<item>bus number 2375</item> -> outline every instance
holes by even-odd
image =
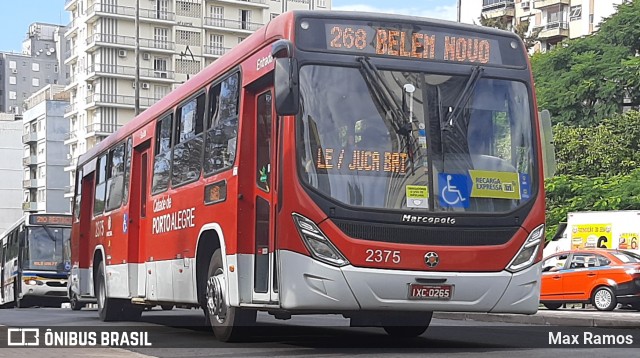
[[[365,260],[367,262],[383,263],[388,263],[390,262],[395,264],[399,264],[401,260],[400,251],[394,250],[395,251],[389,250],[379,250],[367,249],[366,254],[367,256]]]

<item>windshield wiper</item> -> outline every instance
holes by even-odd
[[[396,133],[402,137],[406,143],[407,153],[411,162],[411,166],[412,174],[415,174],[414,157],[414,148],[412,139],[412,125],[410,119],[405,118],[404,110],[398,105],[398,101],[379,71],[368,57],[358,57],[357,60],[361,63],[360,70],[374,99],[384,111],[386,116],[390,117]]]
[[[448,115],[444,123],[442,123],[441,128],[442,131],[449,131],[453,129],[456,125],[456,121],[460,116],[463,111],[467,105],[473,94],[476,86],[479,80],[482,76],[484,69],[479,66],[472,67],[472,71],[466,83],[464,88],[460,94],[459,93],[458,99],[455,104],[452,111]]]

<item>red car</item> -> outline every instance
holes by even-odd
[[[620,303],[629,304],[635,309],[640,310],[640,255],[628,251],[600,249],[586,249],[556,253],[544,259],[542,266],[541,303],[549,309],[557,309],[565,303],[592,303],[598,310],[605,311],[613,310]]]

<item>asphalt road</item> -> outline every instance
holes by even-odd
[[[350,328],[349,321],[339,316],[298,316],[286,321],[277,320],[266,314],[259,314],[257,327],[253,329],[251,338],[242,343],[219,343],[209,330],[202,326],[203,316],[200,310],[176,309],[172,311],[155,310],[144,313],[141,322],[120,322],[106,323],[99,321],[95,310],[87,309],[77,312],[66,309],[44,308],[0,310],[0,325],[13,327],[36,326],[73,330],[82,327],[89,330],[120,329],[127,327],[137,330],[146,330],[167,348],[162,347],[112,349],[60,348],[50,349],[0,348],[0,357],[32,356],[71,357],[140,357],[145,356],[168,357],[208,357],[285,356],[289,357],[306,356],[350,356],[357,355],[393,357],[420,354],[445,353],[450,356],[532,357],[561,355],[565,357],[622,357],[635,356],[640,346],[640,329],[623,333],[632,335],[635,348],[577,349],[565,345],[563,349],[553,345],[533,343],[534,347],[531,342],[548,342],[549,331],[581,334],[586,331],[592,332],[598,328],[580,327],[575,328],[540,326],[505,323],[434,319],[430,328],[420,337],[412,339],[400,339],[387,336],[383,330],[378,328]]]

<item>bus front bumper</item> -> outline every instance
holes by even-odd
[[[321,311],[338,313],[348,311],[434,311],[512,313],[531,314],[536,313],[539,303],[540,283],[539,279],[541,270],[539,263],[517,273],[511,273],[507,271],[495,272],[434,272],[362,268],[348,265],[340,268],[328,265],[301,254],[284,250],[279,252],[281,287],[286,288],[281,290],[279,297],[282,308],[291,311]],[[436,282],[453,286],[451,299],[446,300],[422,299],[409,299],[409,284],[423,282]]]

